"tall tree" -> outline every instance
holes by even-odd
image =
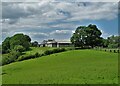
[[[75,32],[71,38],[71,42],[77,47],[91,46],[92,47],[97,46],[101,46],[102,44],[101,45],[102,41],[102,38],[100,37],[102,33],[101,32],[97,27],[98,26],[94,25],[91,24],[87,26],[81,26],[77,28]]]
[[[30,45],[31,39],[29,36],[22,34],[17,34],[11,37],[7,37],[2,43],[2,53],[6,53],[10,50],[15,49],[15,47],[19,45],[23,46],[23,47],[26,51],[28,49]]]
[[[34,47],[37,47],[38,46],[38,42],[36,41],[35,41],[30,44]]]
[[[111,48],[118,48],[120,45],[120,36],[115,36],[113,35],[107,38],[108,43],[108,47]]]
[[[10,48],[10,37],[7,37],[2,43],[2,53],[8,53]]]

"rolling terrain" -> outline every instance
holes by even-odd
[[[61,52],[63,53],[58,53],[34,59],[27,60],[19,62],[15,62],[8,65],[3,66],[3,74],[2,76],[3,80],[3,84],[117,84],[118,82],[118,55],[117,53],[113,53],[101,51],[89,50],[70,50],[72,51]]]

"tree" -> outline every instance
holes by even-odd
[[[118,48],[120,45],[120,36],[115,36],[113,35],[107,38],[108,44],[108,48]]]
[[[18,34],[14,35],[12,38],[11,36],[10,45],[10,49],[15,49],[13,48],[17,45],[22,45],[25,49],[25,50],[29,49],[30,43],[31,40],[29,36],[22,34]]]
[[[71,41],[75,46],[76,47],[92,46],[91,47],[97,46],[101,46],[102,44],[102,39],[104,39],[100,37],[102,33],[101,32],[97,27],[98,26],[94,25],[91,24],[87,26],[81,26],[76,29],[75,34],[74,32],[72,38],[71,36]]]
[[[15,51],[20,52],[22,52],[26,49],[21,45],[16,45],[14,48]]]
[[[38,42],[36,41],[35,41],[30,44],[34,47],[37,47],[38,46]]]
[[[107,39],[103,39],[103,45],[102,43],[103,47],[108,47],[109,42],[108,41]]]
[[[18,47],[19,45],[19,49],[21,45],[25,50],[28,50],[30,45],[31,39],[29,36],[22,34],[17,34],[11,37],[7,37],[2,43],[2,52],[4,53],[8,53],[8,51],[13,50],[17,47],[16,46]]]
[[[7,37],[2,43],[2,53],[8,53],[10,48],[10,37]]]

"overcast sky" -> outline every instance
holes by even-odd
[[[3,41],[6,37],[11,36],[17,33],[23,33],[29,35],[32,39],[32,41],[36,41],[40,42],[44,40],[45,39],[51,39],[53,38],[57,40],[68,41],[73,33],[77,27],[83,25],[96,24],[103,34],[102,37],[106,38],[107,37],[111,35],[117,35],[118,33],[118,3],[116,2],[112,3],[114,2],[67,2],[53,0],[42,0],[38,2],[3,2],[2,5],[2,17],[1,21],[2,25],[2,39]]]

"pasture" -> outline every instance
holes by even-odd
[[[3,72],[2,76],[3,80],[3,84],[117,84],[118,82],[118,53],[113,53],[101,51],[91,50],[70,50],[72,51],[61,52],[63,53],[58,53],[34,59],[27,60],[19,62],[15,62],[8,65],[3,66]],[[32,54],[32,51],[29,51],[25,53],[27,53],[31,52]],[[40,50],[35,50],[38,51]]]
[[[26,54],[35,54],[36,52],[41,53],[42,53],[46,50],[53,49],[55,48],[45,47],[31,47],[30,50],[23,52]]]

